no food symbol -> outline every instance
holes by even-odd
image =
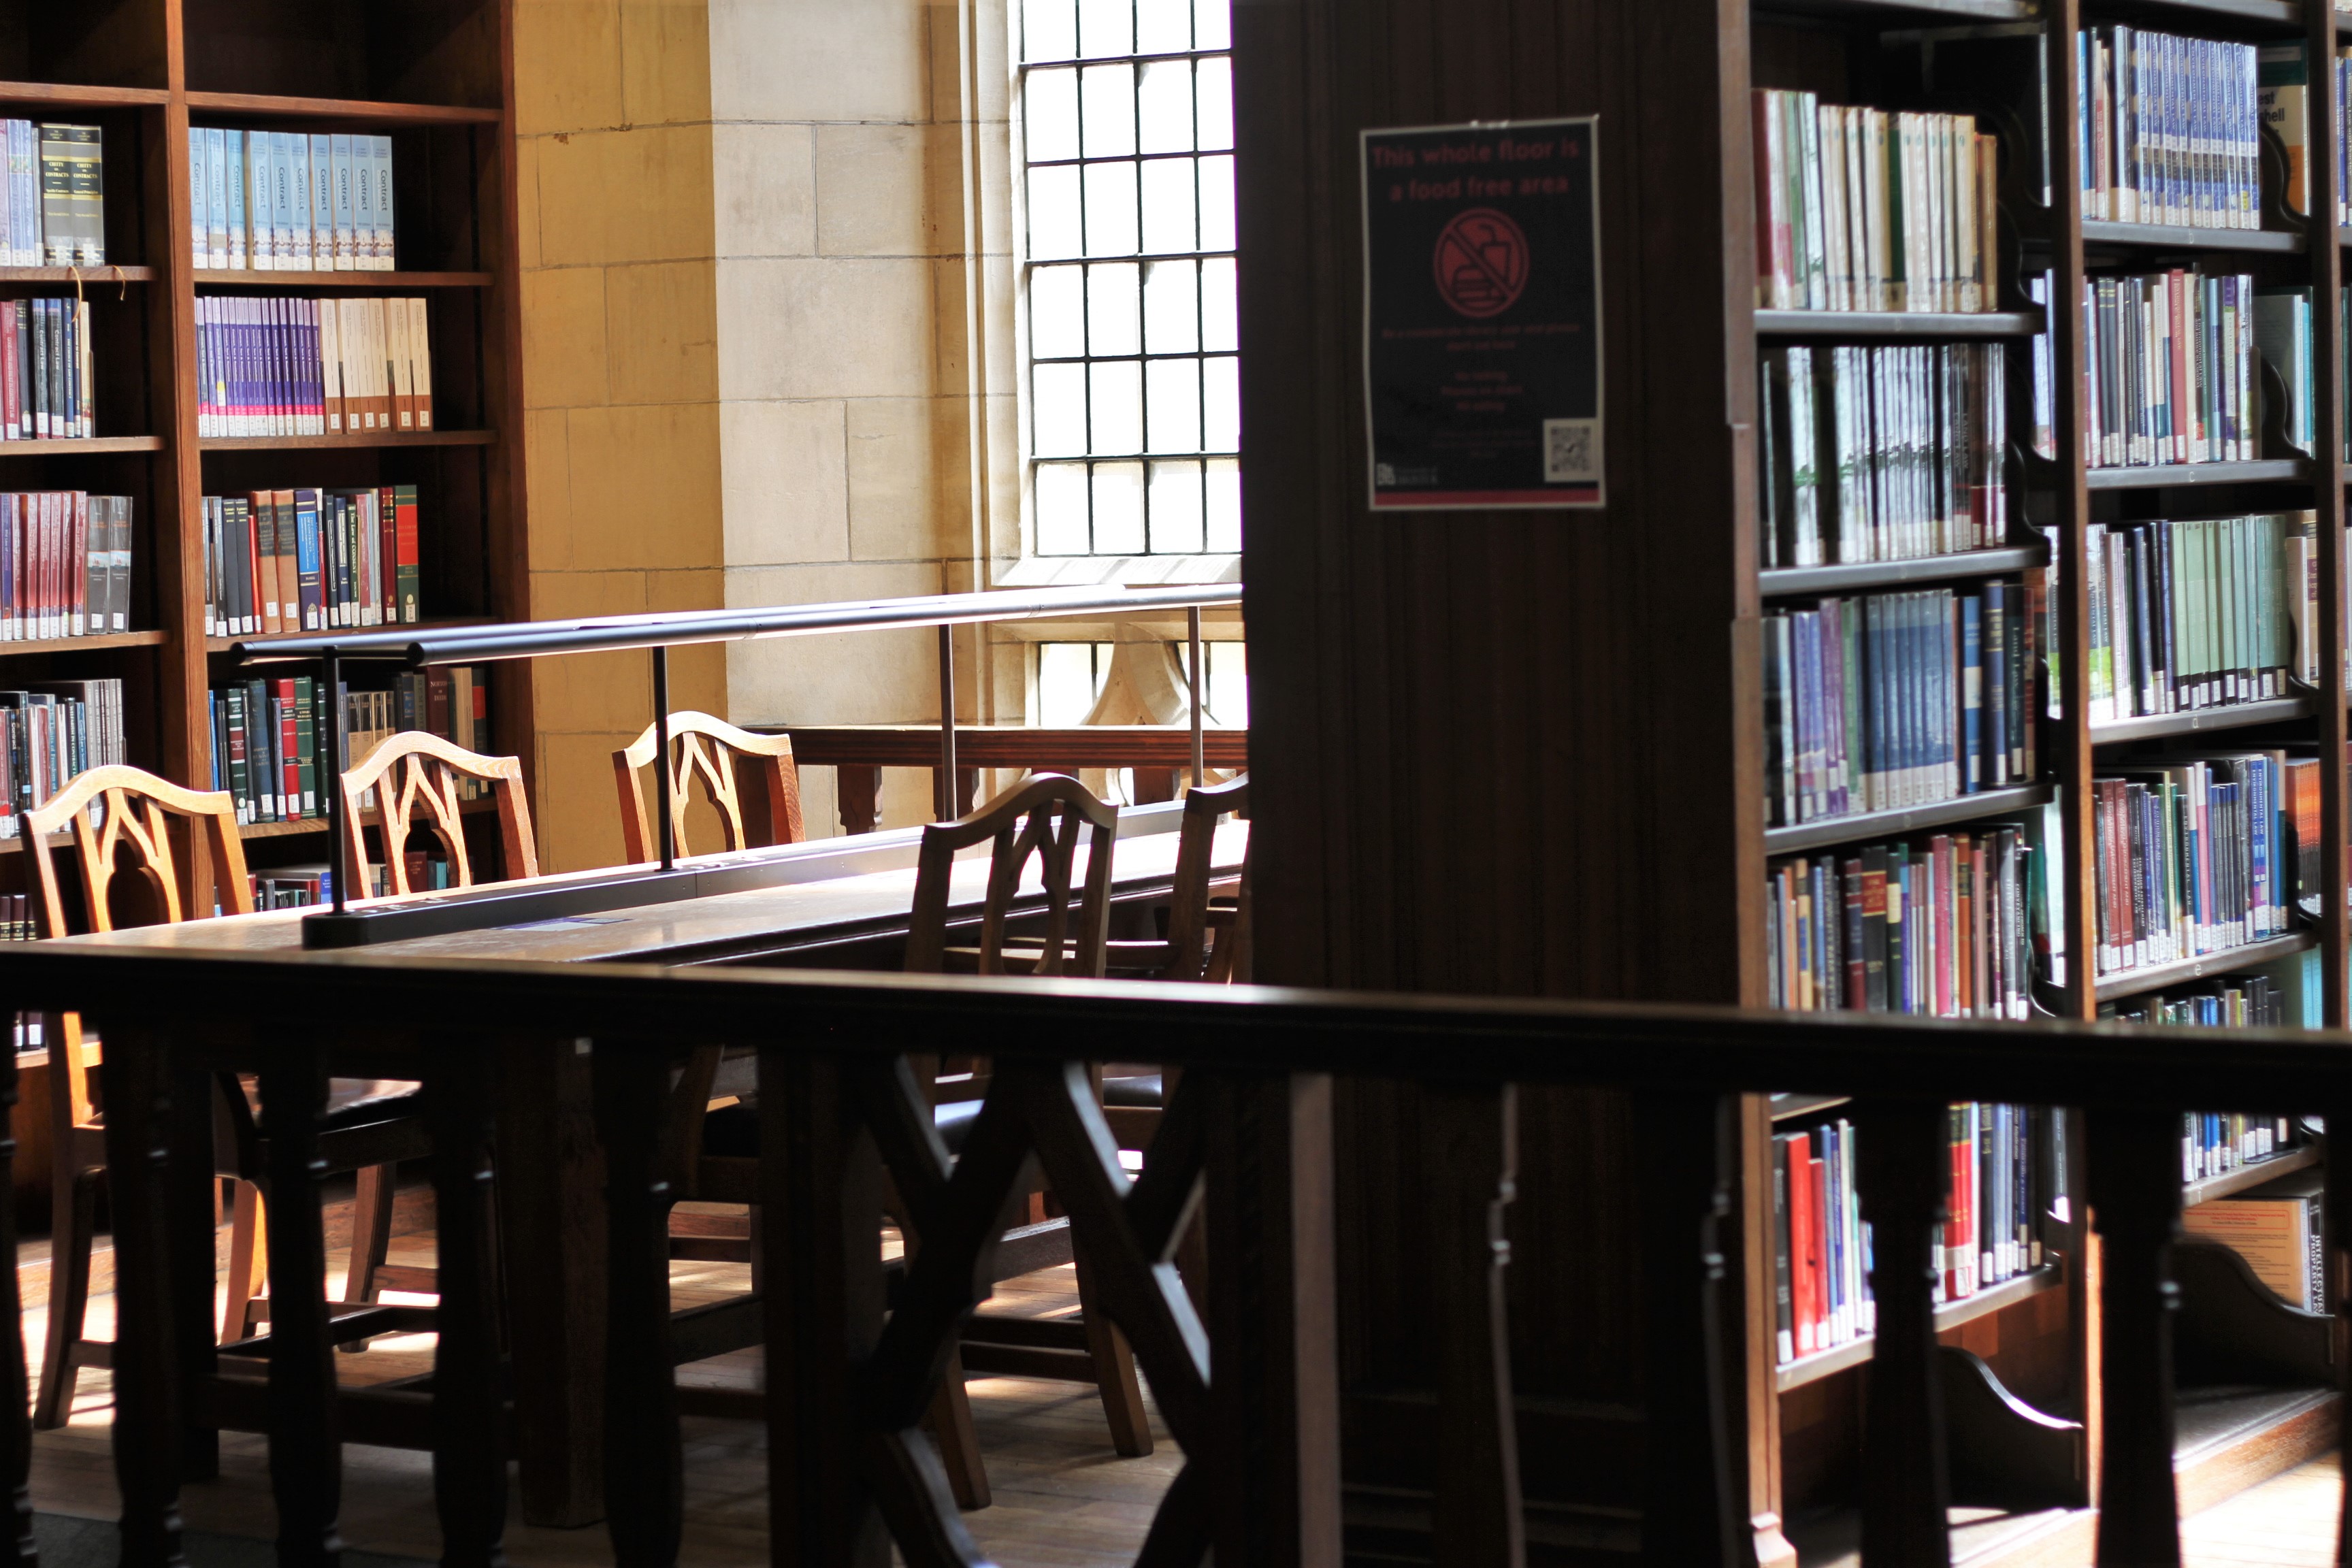
[[[1433,258],[1435,282],[1442,298],[1459,313],[1476,320],[1492,317],[1509,308],[1518,298],[1528,279],[1530,259],[1528,241],[1513,218],[1493,208],[1465,210],[1454,217],[1437,238]]]

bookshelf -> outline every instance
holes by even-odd
[[[2284,934],[2189,959],[2095,975],[2099,868],[2091,782],[2175,745],[2285,747],[2318,756],[2323,845],[2347,841],[2345,628],[2341,595],[2346,500],[2339,381],[2326,371],[2340,340],[2341,247],[2309,242],[2309,226],[2286,208],[2284,147],[2266,150],[2260,229],[2209,228],[2087,218],[2079,182],[2074,40],[2081,28],[2116,23],[2241,45],[2302,43],[2317,62],[2331,59],[2352,18],[2293,0],[1748,0],[1740,49],[1750,80],[1727,73],[1726,102],[1752,87],[1811,90],[1824,102],[1975,114],[2000,137],[2001,305],[2015,306],[2030,275],[2049,277],[2049,311],[2006,309],[1979,315],[1735,309],[1731,361],[1790,343],[2046,342],[2052,374],[2053,451],[2032,451],[2031,356],[2010,357],[2011,539],[1998,550],[1916,560],[1754,570],[1754,605],[2051,570],[2050,616],[2061,714],[2041,719],[2038,778],[1951,801],[1767,829],[1756,872],[1785,857],[2053,811],[2063,832],[2052,868],[2063,896],[2066,976],[2034,985],[2036,1015],[2084,1020],[2108,1004],[2319,952],[2324,1023],[2346,1024],[2346,857],[2323,853],[2318,919],[2296,911]],[[2316,513],[2318,681],[2273,700],[2091,722],[2092,527],[2146,519],[2216,518],[2304,510]],[[2259,285],[2310,289],[2315,450],[2294,450],[2267,418],[2252,460],[2100,468],[2083,440],[2087,332],[2080,309],[2085,279],[2174,268],[2251,275]],[[1979,1349],[2014,1394],[2048,1417],[2097,1422],[2096,1241],[2083,1223],[2078,1121],[2064,1112],[2076,1134],[2069,1219],[2041,1221],[2052,1262],[1938,1309],[1945,1342]],[[1827,1520],[1850,1500],[1866,1340],[1816,1352],[1750,1379],[1750,1497],[1759,1562],[1794,1563],[1791,1543],[1837,1534]],[[1790,1094],[1752,1100],[1745,1121],[1743,1220],[1750,1354],[1773,1366],[1774,1130],[1844,1114],[1838,1101]],[[2315,1441],[2310,1390],[2242,1412],[2224,1434],[2182,1431],[2183,1466],[2253,1463],[2263,1475]],[[2184,1187],[2185,1205],[2222,1199],[2323,1158],[2306,1147]],[[2332,147],[2334,73],[2307,72],[2305,145]],[[1753,226],[1726,204],[1729,272],[1753,268]],[[2309,158],[2311,210],[2335,211],[2335,159]],[[2053,1476],[2051,1502],[2080,1511],[2090,1497],[2080,1482]],[[1726,168],[1752,167],[1748,136],[1726,133]],[[2024,121],[2014,106],[2046,90],[2048,123]],[[1763,884],[1741,876],[1739,896],[1764,899]],[[1767,1001],[1750,969],[1744,1000]]]
[[[207,690],[238,678],[226,637],[205,635],[202,497],[258,489],[415,485],[419,495],[421,598],[428,625],[528,618],[520,454],[510,13],[506,0],[109,0],[64,12],[18,0],[0,0],[0,116],[83,119],[104,128],[107,267],[0,268],[0,300],[80,290],[92,306],[99,439],[0,442],[0,489],[79,489],[134,498],[131,630],[116,635],[0,644],[0,688],[89,676],[123,679],[129,760],[179,782],[208,787],[212,768]],[[427,432],[198,439],[196,302],[203,296],[310,297],[320,293],[425,299],[437,428]],[[191,131],[213,127],[388,136],[393,147],[397,247],[393,270],[227,271],[195,266],[187,238],[197,205],[187,151]],[[529,679],[501,667],[490,676],[497,749],[531,756]],[[320,858],[316,822],[249,824],[247,848],[256,868]]]

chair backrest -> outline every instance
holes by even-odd
[[[23,826],[39,891],[39,918],[44,936],[64,935],[69,929],[48,837],[69,827],[74,837],[89,931],[102,932],[116,929],[117,880],[128,879],[143,895],[145,919],[127,923],[162,925],[210,915],[210,904],[200,903],[194,875],[197,856],[209,855],[218,904],[229,913],[250,913],[252,896],[232,796],[226,792],[195,792],[131,766],[108,764],[79,773],[42,805],[26,814]],[[175,821],[187,835],[186,860],[172,841]],[[99,822],[93,826],[89,807],[100,806]]]
[[[909,972],[939,972],[946,968],[948,903],[955,854],[973,844],[994,841],[978,946],[977,973],[1003,973],[1006,921],[1028,860],[1038,858],[1045,895],[1045,932],[1034,974],[1099,976],[1104,967],[1118,806],[1102,802],[1074,778],[1051,773],[1033,776],[958,821],[926,826],[919,848],[918,883],[904,967]],[[1091,838],[1084,891],[1075,896],[1070,879],[1082,831],[1091,828]]]
[[[719,817],[728,850],[800,842],[804,837],[797,771],[789,737],[755,734],[698,710],[671,713],[668,721],[672,748],[671,805],[673,841],[678,856],[689,854],[686,827],[691,783],[699,776],[704,793]],[[656,840],[640,773],[654,760],[657,729],[650,724],[632,743],[613,752],[626,857],[632,864],[656,858]],[[766,804],[755,842],[739,786],[742,769],[755,773],[764,788]]]
[[[1211,979],[1212,955],[1209,936],[1212,926],[1213,879],[1212,864],[1216,827],[1225,815],[1248,815],[1248,780],[1245,774],[1223,784],[1195,787],[1185,795],[1169,924],[1170,960],[1161,978],[1192,980]],[[1220,924],[1216,945],[1225,957],[1219,969],[1229,969],[1235,935],[1232,924]]]
[[[482,756],[427,731],[394,733],[341,777],[341,806],[353,823],[347,866],[339,868],[352,897],[367,896],[360,827],[372,819],[382,834],[389,890],[394,894],[411,893],[404,849],[412,829],[422,826],[437,837],[449,860],[453,889],[476,885],[461,816],[460,779],[486,781],[494,786],[507,879],[530,879],[540,875],[519,758]],[[373,812],[362,816],[357,804],[371,788],[375,792]]]

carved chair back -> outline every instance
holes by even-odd
[[[1242,878],[1213,879],[1212,864],[1217,826],[1225,815],[1248,816],[1249,783],[1246,774],[1223,784],[1195,787],[1185,797],[1168,930],[1168,961],[1160,979],[1230,981],[1241,938],[1247,935],[1242,913],[1247,892],[1246,855]]]
[[[483,756],[426,731],[402,731],[390,736],[341,777],[341,808],[351,814],[350,863],[340,870],[353,896],[366,896],[361,826],[372,821],[381,830],[389,892],[397,895],[412,892],[404,851],[412,831],[421,828],[433,834],[448,858],[453,889],[475,886],[476,879],[463,828],[461,779],[487,782],[494,787],[506,878],[518,881],[540,875],[519,758]],[[374,792],[373,806],[364,815],[358,805],[370,789]]]
[[[690,854],[686,828],[691,785],[698,779],[704,795],[719,817],[727,850],[801,842],[803,829],[797,771],[789,737],[754,734],[701,711],[685,710],[670,714],[672,834],[677,855]],[[632,743],[613,753],[627,861],[637,864],[657,858],[656,841],[641,771],[654,761],[657,729],[650,724]],[[740,784],[746,771],[757,776],[765,798],[764,810],[747,814]]]
[[[954,858],[961,849],[992,840],[991,865],[977,949],[955,949],[956,967],[987,974],[1006,973],[1006,926],[1027,865],[1033,857],[1038,861],[1045,897],[1043,943],[1024,954],[1021,971],[1043,976],[1103,974],[1118,807],[1101,801],[1073,777],[1046,773],[1025,780],[961,820],[926,826],[919,848],[918,883],[904,964],[908,973],[940,972],[949,968],[948,909]],[[1082,837],[1090,839],[1083,890],[1072,887],[1076,856]]]

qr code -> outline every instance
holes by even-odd
[[[1544,480],[1548,483],[1591,482],[1599,478],[1597,446],[1600,421],[1588,419],[1550,419],[1544,421]]]

